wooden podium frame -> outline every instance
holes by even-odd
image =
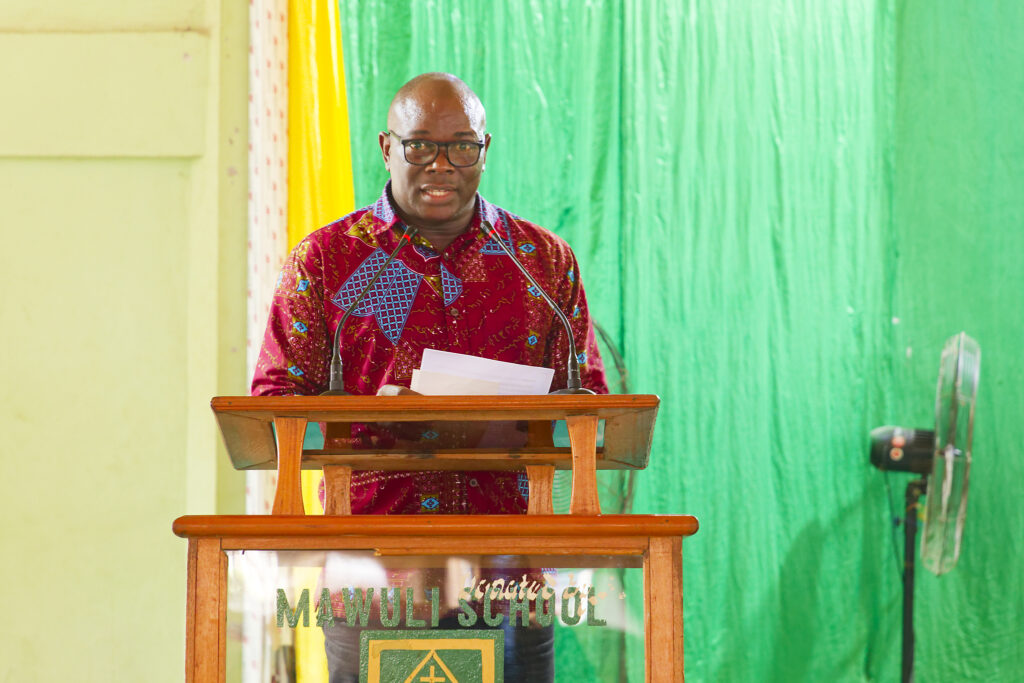
[[[646,395],[571,395],[567,396],[221,397],[211,401],[231,459],[237,469],[276,469],[279,475],[272,516],[183,516],[174,522],[174,533],[188,539],[188,587],[186,609],[186,682],[224,681],[225,672],[228,550],[368,550],[387,556],[500,555],[522,554],[560,556],[616,556],[644,567],[646,681],[683,681],[682,537],[697,533],[698,521],[689,515],[600,515],[595,469],[641,469],[647,465],[659,397]],[[527,469],[530,491],[528,515],[351,515],[348,490],[352,470],[506,470]],[[308,421],[340,425],[362,423],[527,421],[530,438],[525,445],[504,449],[484,448],[443,449],[420,443],[378,452],[344,448],[303,450],[303,441]],[[323,467],[327,492],[326,515],[304,516],[299,470]],[[555,468],[574,471],[569,515],[552,515],[552,482]],[[552,446],[550,421],[562,419],[568,424],[571,448]],[[605,421],[603,445],[597,445],[598,424]]]

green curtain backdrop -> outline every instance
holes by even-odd
[[[359,1],[341,3],[357,205],[371,203],[386,179],[375,140],[394,90],[416,73],[438,69],[459,74],[482,96],[493,141],[481,190],[489,199],[564,236],[576,249],[595,316],[616,338],[628,360],[633,392],[661,394],[663,401],[650,468],[638,476],[634,512],[695,513],[702,531],[684,544],[686,671],[692,681],[898,681],[901,589],[893,517],[900,512],[905,476],[885,477],[867,462],[867,432],[879,424],[931,425],[939,352],[945,338],[965,328],[984,349],[965,551],[956,570],[941,579],[919,572],[917,681],[1024,681],[1024,506],[1019,502],[1024,479],[1024,318],[1024,47],[1024,10],[1018,2],[771,0],[534,0],[519,3]],[[605,678],[617,665],[601,660],[601,642],[583,642],[578,680]]]
[[[903,318],[895,339],[897,349],[906,349],[893,377],[909,390],[897,392],[899,414],[924,425],[931,419],[927,404],[908,389],[921,387],[922,400],[934,379],[932,367],[943,335],[959,326],[971,331],[982,346],[982,385],[977,408],[975,451],[964,554],[955,572],[940,578],[919,573],[919,659],[930,680],[1024,681],[1024,390],[1024,125],[1021,120],[1024,104],[1024,2],[939,3],[915,0],[898,5],[896,152],[893,225],[897,240],[891,266],[896,269],[895,312]]]

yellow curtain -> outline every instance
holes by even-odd
[[[354,210],[354,200],[347,102],[345,88],[340,25],[337,0],[289,0],[289,180],[288,225],[289,249],[312,231]]]
[[[288,67],[289,86],[288,181],[288,241],[290,249],[311,232],[355,209],[341,33],[337,0],[289,0]],[[321,630],[312,625],[308,628],[297,627],[295,634],[297,681],[301,683],[327,682],[327,668]],[[318,493],[322,473],[315,471],[302,471],[304,506],[308,514],[323,514]],[[319,571],[309,570],[295,576],[315,595]]]

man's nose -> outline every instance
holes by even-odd
[[[435,158],[428,166],[428,170],[435,172],[454,172],[454,166],[452,166],[448,158],[447,151],[447,147],[439,147],[437,156]]]

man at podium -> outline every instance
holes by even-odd
[[[341,318],[394,250],[408,225],[420,230],[353,309],[340,336],[345,392],[372,396],[388,384],[407,387],[425,349],[431,348],[515,363],[555,368],[553,390],[564,386],[569,345],[564,327],[540,295],[524,278],[498,244],[481,232],[481,222],[487,220],[571,321],[584,386],[600,393],[608,393],[577,263],[569,245],[552,233],[486,201],[477,192],[490,144],[484,108],[474,91],[451,74],[427,73],[410,80],[394,97],[379,143],[391,179],[375,204],[358,210],[309,235],[289,255],[279,277],[252,385],[252,395],[315,395],[327,390],[332,341]],[[526,513],[525,475],[499,472],[438,472],[392,473],[358,472],[352,477],[352,512],[376,514],[448,513]]]
[[[553,390],[564,386],[569,345],[565,329],[536,288],[527,282],[501,246],[480,230],[486,220],[571,321],[583,386],[604,394],[608,392],[577,263],[568,245],[555,235],[486,201],[477,192],[491,139],[480,99],[463,81],[449,74],[427,73],[412,79],[395,94],[379,144],[390,179],[378,200],[309,235],[290,254],[279,277],[252,385],[252,395],[315,395],[327,389],[334,334],[346,311],[351,312],[339,336],[345,392],[371,396],[390,384],[407,388],[426,348],[555,369]],[[526,475],[513,472],[357,472],[351,480],[352,513],[389,514],[438,513],[526,513]],[[552,630],[517,629],[506,651],[506,680],[552,680]],[[324,630],[332,682],[354,680],[358,664],[358,631],[340,627]],[[368,448],[383,437],[370,426],[354,428],[352,437]],[[388,266],[384,266],[411,226],[419,230]]]

